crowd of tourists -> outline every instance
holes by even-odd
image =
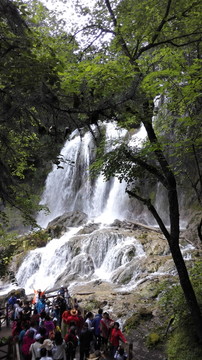
[[[8,301],[8,310],[12,331],[12,335],[19,347],[20,356],[22,360],[73,360],[77,358],[80,360],[87,360],[110,359],[125,360],[127,356],[124,350],[123,344],[128,342],[120,329],[119,323],[110,318],[109,314],[100,308],[95,316],[92,312],[87,312],[81,307],[76,299],[72,299],[68,293],[68,289],[61,286],[57,294],[51,302],[41,290],[36,291],[32,301],[22,301],[12,294]]]

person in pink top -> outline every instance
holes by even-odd
[[[49,315],[46,315],[43,326],[46,330],[46,332],[45,336],[48,337],[49,337],[49,333],[55,329],[55,326],[53,320],[51,319]]]
[[[100,332],[102,341],[103,349],[106,350],[108,341],[110,335],[111,329],[112,328],[114,323],[112,319],[110,318],[108,313],[104,311],[103,316],[100,322]]]
[[[119,324],[118,322],[114,322],[114,325],[111,331],[109,340],[110,344],[110,351],[112,356],[114,357],[115,353],[117,350],[119,346],[119,341],[122,341],[123,343],[127,343],[127,341],[125,337],[119,328]]]

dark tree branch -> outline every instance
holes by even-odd
[[[117,21],[113,11],[109,0],[105,0],[105,3],[110,14],[111,18],[113,22],[114,27],[116,28],[117,26]]]
[[[168,0],[167,6],[166,9],[165,14],[161,22],[157,28],[154,35],[153,35],[151,43],[153,44],[155,42],[159,35],[164,25],[166,24],[168,15],[169,15],[170,8],[171,6],[172,0]]]
[[[116,32],[112,31],[114,30],[107,29],[97,25],[98,24],[90,24],[92,25],[88,25],[84,27],[81,29],[80,29],[74,33],[73,37],[74,37],[79,34],[79,33],[84,31],[88,29],[91,29],[95,28],[100,30],[105,33],[112,33],[110,34],[116,35]]]
[[[197,225],[197,229],[198,235],[202,243],[202,218],[198,226]]]
[[[156,220],[161,230],[168,241],[170,241],[170,235],[163,222],[161,218],[157,212],[155,208],[152,204],[150,199],[147,199],[143,198],[136,193],[136,192],[126,189],[126,192],[131,196],[142,202],[143,204],[147,206],[148,209],[152,214]]]
[[[122,48],[122,49],[125,54],[129,59],[131,64],[135,64],[134,63],[132,56],[132,55],[129,50],[123,37],[120,32],[120,28],[118,27],[117,20],[114,13],[109,0],[105,0],[105,3],[108,10],[114,26],[117,30],[116,37],[117,35],[117,39]]]
[[[178,40],[180,40],[184,38],[190,38],[188,37],[198,35],[202,35],[202,34],[201,30],[200,32],[195,32],[187,34],[181,35],[168,39],[163,40],[156,43],[150,43],[147,45],[141,48],[134,58],[134,60],[138,59],[142,53],[153,48],[166,44],[170,44],[176,47],[182,47],[190,44],[196,42],[196,43],[202,40],[202,38],[200,37],[196,39],[190,40],[181,44],[174,43],[173,41]]]
[[[157,180],[161,182],[166,188],[167,186],[167,182],[165,178],[159,170],[155,167],[149,164],[143,160],[139,157],[132,154],[131,153],[130,151],[124,150],[124,155],[125,153],[126,158],[134,163],[136,163],[149,172],[149,173],[154,175]]]
[[[195,161],[198,174],[199,178],[200,188],[199,194],[201,195],[202,191],[202,176],[199,163],[198,158],[196,153],[196,149],[194,144],[192,144],[193,154],[194,152],[194,157]],[[201,205],[201,198],[199,195],[199,202]]]

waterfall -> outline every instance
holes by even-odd
[[[37,221],[40,226],[45,228],[50,221],[66,212],[75,211],[82,211],[88,215],[88,223],[95,226],[89,231],[83,231],[85,227],[75,228],[69,228],[65,234],[58,239],[51,240],[45,247],[32,250],[28,252],[16,275],[16,279],[19,286],[25,288],[27,294],[34,291],[33,289],[39,288],[43,290],[58,286],[63,283],[73,286],[73,284],[100,280],[109,282],[125,289],[135,288],[142,280],[159,274],[173,273],[173,266],[168,265],[166,270],[162,270],[162,255],[167,256],[168,252],[166,242],[162,244],[159,266],[153,260],[149,263],[146,249],[151,245],[145,245],[143,241],[137,240],[131,230],[119,229],[110,225],[115,219],[124,220],[143,221],[147,222],[150,215],[133,203],[125,192],[126,183],[120,183],[115,177],[105,182],[102,174],[95,179],[91,179],[89,169],[91,164],[95,157],[95,143],[92,135],[89,131],[82,136],[76,130],[66,142],[60,154],[62,169],[54,165],[46,180],[45,189],[41,201],[41,205],[47,205],[50,211],[47,215],[44,211],[38,214]],[[146,135],[143,127],[134,134],[128,137],[127,131],[117,127],[116,123],[104,123],[106,135],[105,152],[109,151],[115,147],[119,141],[127,136],[130,146],[140,146]],[[147,267],[151,268],[148,275],[146,271]]]
[[[67,282],[77,279],[101,279],[109,281],[118,281],[125,266],[131,266],[131,253],[133,258],[133,267],[145,253],[140,243],[134,238],[120,232],[109,230],[105,224],[110,224],[115,219],[123,220],[131,217],[130,208],[132,203],[125,191],[125,182],[120,183],[116,177],[105,182],[102,174],[95,180],[90,179],[89,168],[95,154],[95,143],[92,135],[89,131],[82,136],[76,130],[66,142],[60,154],[61,163],[63,168],[58,168],[55,164],[47,178],[44,192],[41,201],[41,205],[47,205],[50,211],[47,215],[44,210],[37,216],[37,221],[40,226],[46,227],[50,221],[66,212],[73,211],[82,211],[87,214],[91,222],[99,223],[99,227],[91,234],[83,235],[78,235],[79,228],[72,228],[59,239],[54,239],[48,243],[46,247],[30,251],[20,267],[16,277],[19,286],[24,287],[27,292],[32,292],[33,288],[51,288],[62,273]],[[106,140],[105,151],[109,151],[116,147],[120,139],[124,139],[128,135],[126,130],[118,128],[115,122],[104,123]],[[142,128],[130,138],[130,146],[140,146],[140,142],[145,138],[145,133]],[[131,277],[136,278],[136,273]]]
[[[123,219],[128,217],[128,208],[131,202],[125,192],[126,185],[124,181],[121,183],[116,179],[112,179],[108,182],[104,181],[103,175],[98,176],[97,180],[93,183],[90,177],[89,168],[94,155],[95,144],[91,132],[87,133],[81,138],[78,132],[74,132],[69,140],[65,144],[61,152],[60,156],[63,160],[63,169],[59,168],[55,165],[47,178],[44,192],[40,204],[48,206],[50,213],[40,212],[37,218],[38,225],[46,227],[50,221],[68,211],[82,211],[88,214],[91,219],[96,218],[100,221],[107,223],[111,222],[116,218]],[[104,125],[106,129],[106,152],[114,148],[119,139],[123,139],[127,135],[127,131],[119,128],[115,123],[110,122]],[[137,141],[139,142],[145,138],[145,133],[142,127],[131,139],[131,144],[136,145]]]

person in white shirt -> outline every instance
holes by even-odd
[[[42,337],[40,334],[36,334],[35,339],[36,340],[35,343],[31,344],[29,351],[31,353],[32,357],[32,359],[30,360],[36,360],[40,359],[40,355],[41,345],[40,341]]]

